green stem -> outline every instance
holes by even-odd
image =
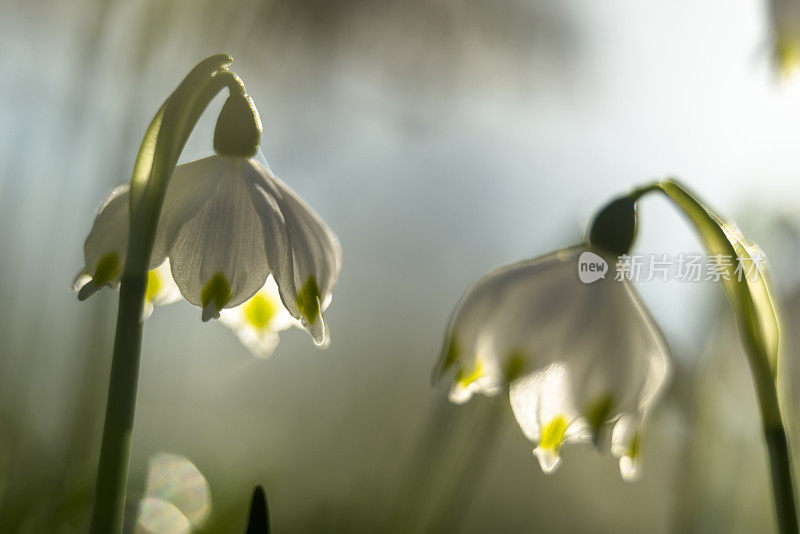
[[[798,528],[796,504],[787,438],[785,430],[782,425],[776,428],[764,427],[764,435],[769,457],[772,485],[778,523],[779,532],[786,534],[798,534]]]
[[[129,277],[122,279],[116,332],[105,419],[95,492],[95,499],[90,532],[98,534],[104,532],[114,533],[121,532],[124,512],[125,492],[138,381],[142,330],[142,315],[145,287],[145,277]]]
[[[104,427],[95,490],[95,496],[89,532],[93,534],[117,534],[122,531],[128,470],[138,382],[142,333],[142,316],[148,268],[157,226],[167,186],[184,145],[202,113],[216,94],[225,87],[244,93],[244,88],[236,75],[224,69],[233,61],[228,55],[211,56],[196,66],[167,100],[151,123],[144,137],[136,162],[131,183],[131,216],[127,258],[121,281],[117,325]]]
[[[750,365],[755,385],[760,412],[763,433],[767,451],[770,470],[770,477],[778,529],[781,534],[798,534],[798,520],[793,472],[787,436],[782,418],[776,384],[774,376],[769,367],[760,360],[750,357]]]
[[[798,534],[796,495],[789,448],[777,390],[777,376],[780,333],[779,317],[768,280],[761,273],[752,281],[749,273],[743,278],[737,275],[732,264],[721,283],[732,310],[742,346],[745,350],[753,379],[760,411],[761,424],[767,449],[775,508],[779,532],[783,534]],[[753,260],[744,237],[678,182],[670,178],[635,190],[630,195],[636,200],[650,192],[661,192],[682,212],[697,231],[708,254]]]

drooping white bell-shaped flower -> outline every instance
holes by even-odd
[[[150,268],[155,269],[168,259],[171,276],[184,298],[202,309],[203,321],[219,317],[222,309],[239,307],[264,287],[269,275],[274,278],[284,307],[312,336],[317,345],[326,346],[330,336],[321,313],[329,306],[341,265],[341,250],[337,238],[322,220],[285,184],[272,174],[266,165],[254,158],[216,155],[177,167],[168,186],[157,230]],[[129,186],[125,184],[115,189],[102,206],[84,246],[86,265],[77,281],[80,299],[86,298],[104,285],[115,286],[119,281],[124,265],[129,223]]]
[[[545,470],[550,471],[558,465],[558,452],[563,442],[580,441],[588,435],[597,441],[601,427],[625,415],[640,420],[663,388],[669,371],[668,351],[663,337],[633,288],[627,282],[614,280],[612,259],[582,245],[498,269],[481,278],[469,288],[451,319],[438,373],[453,372],[455,377],[450,393],[451,401],[464,402],[476,393],[494,395],[510,385],[511,403],[516,417],[524,432],[536,445],[535,451]],[[583,283],[579,277],[579,258],[586,252],[592,252],[604,274]],[[631,439],[619,434],[619,443],[631,444]],[[616,451],[631,461],[636,454],[623,454],[618,446]]]

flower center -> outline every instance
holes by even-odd
[[[276,307],[272,300],[260,293],[256,293],[245,305],[243,311],[245,320],[249,325],[258,330],[262,330],[268,326],[276,311]]]

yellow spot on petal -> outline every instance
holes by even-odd
[[[158,294],[163,287],[163,283],[161,277],[156,269],[148,271],[147,283],[145,295],[146,302],[152,302]]]
[[[539,447],[544,450],[550,450],[557,452],[561,447],[568,424],[566,419],[563,415],[558,415],[550,420],[542,429]]]
[[[457,374],[456,381],[460,386],[465,388],[480,378],[483,374],[483,366],[481,362],[477,361],[473,370],[466,374],[461,370]]]
[[[212,301],[217,310],[221,310],[230,299],[231,295],[231,291],[229,283],[226,278],[221,272],[217,272],[209,280],[202,289],[201,296],[202,307],[206,308]]]
[[[775,44],[775,53],[778,65],[779,74],[784,78],[788,78],[797,72],[800,67],[800,40],[783,37],[779,37]]]
[[[275,303],[267,296],[259,292],[246,302],[242,309],[246,323],[257,330],[261,330],[267,327],[277,311]]]
[[[299,311],[309,324],[314,324],[320,312],[320,292],[315,277],[311,274],[297,295],[295,302]]]
[[[113,279],[120,273],[121,265],[118,254],[115,252],[110,252],[102,257],[98,262],[95,269],[93,280],[96,286],[100,286],[107,283]]]

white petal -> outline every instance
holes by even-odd
[[[74,282],[73,289],[79,292],[79,299],[83,300],[104,286],[116,287],[122,274],[127,254],[130,218],[129,182],[115,188],[103,203],[84,244],[85,266]],[[162,251],[154,250],[151,256],[150,268],[153,269],[163,262],[166,256]],[[103,272],[98,274],[98,266]]]
[[[578,441],[585,441],[584,423],[579,419],[580,415],[575,407],[573,390],[568,367],[564,362],[556,362],[543,369],[524,376],[514,381],[509,388],[509,396],[513,414],[525,436],[533,442],[539,442],[543,426],[556,417],[562,417],[570,423],[565,432],[565,440]]]
[[[546,474],[550,474],[556,470],[560,465],[562,460],[559,454],[552,449],[542,449],[541,447],[537,447],[532,451],[539,461],[542,471]]]
[[[574,343],[566,349],[565,355],[573,372],[580,408],[585,412],[606,399],[610,399],[608,419],[613,418],[623,411],[635,412],[654,400],[664,389],[669,370],[669,356],[667,346],[663,336],[635,290],[629,283],[607,278],[590,285],[596,293],[590,298],[584,299],[583,307],[584,313],[576,317],[576,328],[582,335],[573,337]]]
[[[285,306],[312,336],[317,345],[324,346],[329,343],[329,335],[322,314],[331,302],[333,288],[338,278],[342,259],[341,249],[337,238],[327,225],[285,184],[273,175],[266,166],[254,160],[249,160],[253,170],[251,186],[256,208],[261,216],[267,249],[267,259],[278,286]]]
[[[633,482],[639,480],[641,477],[641,470],[639,462],[628,456],[622,456],[619,460],[620,473],[623,479],[628,482]]]
[[[611,450],[612,454],[619,459],[620,472],[622,477],[627,481],[635,481],[641,477],[640,461],[641,449],[641,429],[643,421],[643,413],[636,416],[628,414],[624,414],[617,422],[613,428]]]
[[[255,356],[264,358],[270,356],[278,344],[279,338],[277,332],[284,330],[294,325],[299,326],[297,322],[288,312],[283,305],[273,278],[269,276],[263,288],[252,297],[237,307],[221,310],[220,321],[234,331],[242,343]]]
[[[111,285],[118,281],[122,273],[127,252],[129,221],[129,184],[126,183],[115,188],[104,202],[96,217],[91,230],[84,243],[85,266],[84,271],[91,279],[96,279],[94,290],[104,285]],[[84,276],[82,281],[89,282]],[[98,272],[98,266],[103,273]]]
[[[184,296],[189,302],[204,309],[204,320],[211,316],[218,316],[219,309],[239,305],[256,293],[265,283],[268,273],[262,227],[241,174],[245,161],[234,158],[224,158],[228,164],[214,192],[191,218],[183,224],[177,234],[169,254],[173,278]],[[203,303],[203,293],[214,280],[219,282],[219,298]]]
[[[555,355],[563,354],[562,347],[565,338],[575,334],[561,315],[562,310],[574,297],[574,291],[565,291],[565,277],[570,285],[577,281],[575,271],[566,271],[564,257],[569,250],[503,267],[491,272],[472,284],[460,301],[449,323],[445,346],[437,371],[440,375],[452,368],[471,367],[478,353],[486,360],[494,360],[499,368],[507,370],[512,359],[518,359],[517,375],[532,371],[558,359]]]
[[[463,404],[467,402],[472,398],[473,394],[473,389],[468,386],[464,386],[456,382],[452,387],[448,395],[449,401],[455,404]]]
[[[221,181],[234,179],[229,175],[236,172],[238,160],[234,158],[228,158],[220,156],[213,156],[177,166],[170,180],[161,213],[154,248],[154,255],[158,257],[164,257],[168,255],[182,227],[198,213],[216,191]]]
[[[543,472],[551,474],[561,463],[560,451],[563,444],[585,442],[591,439],[586,424],[580,417],[574,405],[573,396],[568,367],[562,362],[556,362],[541,370],[516,380],[511,384],[509,395],[513,413],[521,429],[528,439],[536,443],[533,453],[538,459]]]
[[[449,395],[451,401],[458,404],[462,404],[469,400],[475,393],[493,397],[504,389],[503,374],[496,359],[483,357],[481,349],[482,344],[479,340],[477,355],[472,368],[462,367],[457,373]]]

